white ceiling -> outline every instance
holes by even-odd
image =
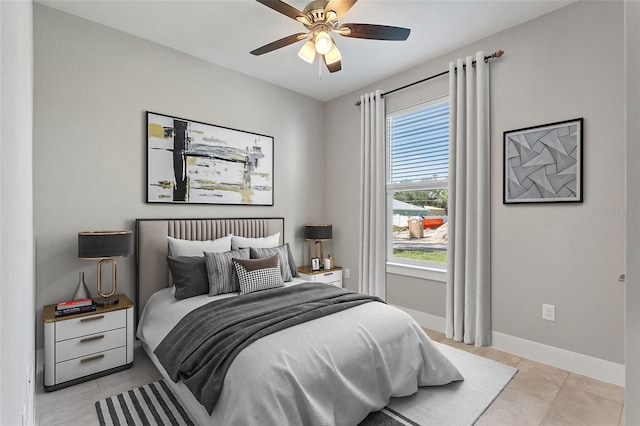
[[[311,65],[298,58],[297,53],[303,41],[260,56],[254,56],[248,53],[255,48],[289,35],[306,31],[301,24],[253,0],[36,0],[42,4],[90,20],[189,54],[228,68],[326,102],[483,38],[555,10],[574,1],[508,0],[439,1],[429,0],[359,0],[340,22],[383,24],[411,28],[411,33],[407,41],[377,41],[334,36],[342,55],[342,71],[331,74],[323,67],[321,80],[317,60]],[[300,10],[304,9],[306,1],[295,0],[287,2]],[[487,49],[498,49],[502,46],[487,46]]]

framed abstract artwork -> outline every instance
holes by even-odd
[[[503,204],[532,203],[567,202],[579,203],[583,201],[582,141],[583,135],[583,118],[570,120],[504,132],[504,175]]]
[[[155,113],[147,111],[147,203],[154,203],[248,205],[273,206],[273,185],[274,137],[214,125]]]

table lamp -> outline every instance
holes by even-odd
[[[117,303],[118,298],[112,299],[112,297],[116,292],[117,287],[116,278],[116,262],[113,258],[130,256],[133,251],[133,234],[131,230],[125,230],[123,231],[87,231],[78,233],[78,257],[85,260],[99,260],[97,267],[97,293],[105,300],[97,303],[100,305],[108,305]],[[101,283],[102,267],[104,263],[110,263],[112,268],[112,283],[110,292],[103,292]]]
[[[310,225],[305,225],[304,236],[306,240],[314,241],[314,257],[319,258],[321,262],[324,258],[323,249],[323,243],[324,241],[332,239],[332,224],[312,224]],[[320,252],[318,256],[318,244]]]

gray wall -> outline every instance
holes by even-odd
[[[32,171],[33,68],[32,2],[0,2],[0,112],[0,223],[0,425],[33,424],[35,401],[35,290],[33,226]]]
[[[625,383],[625,401],[636,401],[640,399],[640,345],[640,300],[640,264],[637,260],[640,256],[640,216],[636,212],[640,211],[640,146],[637,135],[640,134],[640,84],[640,53],[638,49],[640,45],[640,2],[625,2],[625,21],[626,73],[625,77],[626,107],[626,192],[627,196],[626,209],[632,213],[626,216],[627,243],[626,248],[626,328],[625,351],[626,356]],[[640,404],[626,403],[624,416],[626,424],[631,425],[640,424]]]
[[[299,234],[304,224],[323,221],[322,185],[317,186],[317,178],[324,175],[324,104],[320,102],[178,52],[46,7],[35,4],[35,108],[34,131],[34,190],[37,273],[37,306],[68,299],[73,293],[80,270],[85,272],[88,286],[95,296],[96,263],[77,259],[77,231],[88,230],[133,228],[135,218],[164,217],[286,217],[285,239],[290,242],[299,263],[309,248]],[[275,140],[275,198],[273,207],[145,204],[146,167],[145,110],[273,136]],[[118,260],[118,289],[131,297],[135,296],[133,258]],[[37,346],[42,348],[41,310],[38,310]]]
[[[353,105],[361,94],[375,89],[390,90],[448,69],[448,61],[484,50],[487,54],[502,48],[506,56],[491,63],[492,234],[492,330],[505,334],[619,363],[624,363],[624,288],[616,279],[624,270],[624,99],[623,2],[578,2],[557,11],[475,43],[371,86],[331,101],[326,105],[327,129],[327,217],[334,225],[337,263],[351,269],[351,278],[344,281],[347,287],[357,289],[358,244],[359,144],[359,109]],[[502,205],[502,139],[503,131],[569,119],[584,117],[584,203],[574,205]],[[388,302],[437,316],[444,316],[444,284],[387,274]],[[389,96],[386,103],[391,110],[429,99],[446,92],[447,76]],[[556,323],[541,320],[542,303],[555,304]],[[344,211],[354,212],[345,218]]]

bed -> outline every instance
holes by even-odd
[[[443,385],[463,378],[455,367],[435,346],[414,320],[404,312],[379,301],[371,300],[273,332],[253,341],[237,353],[228,366],[213,408],[206,401],[198,401],[187,379],[174,382],[176,375],[170,367],[165,368],[167,355],[161,354],[161,348],[181,346],[167,343],[173,329],[190,323],[184,319],[212,306],[221,311],[217,306],[234,306],[252,298],[266,297],[271,291],[278,299],[288,292],[322,293],[324,288],[311,289],[312,284],[294,278],[282,287],[240,296],[233,292],[211,296],[203,294],[178,300],[168,272],[167,259],[169,252],[167,237],[183,240],[216,240],[231,234],[258,240],[277,236],[277,244],[284,244],[284,218],[257,218],[248,219],[137,219],[136,224],[136,259],[138,324],[137,335],[144,349],[195,422],[200,425],[356,425],[371,412],[382,409],[392,396],[405,396],[415,393],[419,386]],[[342,289],[328,290],[331,294],[340,293],[338,297],[357,298]]]

